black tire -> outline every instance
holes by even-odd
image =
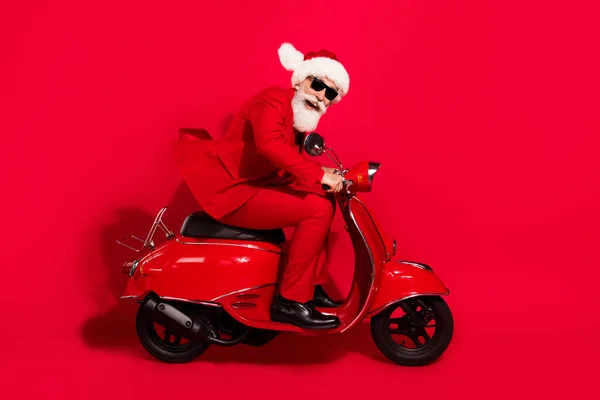
[[[448,347],[453,337],[454,323],[452,314],[449,307],[441,297],[435,296],[421,296],[401,301],[391,305],[371,318],[370,327],[372,337],[378,349],[390,360],[398,364],[406,366],[420,366],[427,365],[441,356]],[[402,318],[391,318],[392,314],[399,308],[405,310],[409,306],[413,311],[413,316],[419,317],[419,321],[426,324],[428,328],[432,328],[430,321],[435,320],[435,331],[432,336],[421,326],[415,323],[407,312]],[[405,335],[414,344],[415,348],[407,348],[403,346],[406,340],[399,344],[392,338],[394,334]],[[391,328],[390,325],[396,325],[398,328]]]
[[[151,355],[160,360],[169,363],[186,363],[195,359],[205,352],[211,344],[208,343],[198,343],[188,342],[183,344],[179,344],[182,338],[177,339],[177,336],[171,335],[167,338],[161,338],[156,330],[155,321],[140,307],[138,310],[136,318],[136,327],[137,335],[142,345]],[[171,344],[171,337],[175,338]]]

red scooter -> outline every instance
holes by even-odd
[[[196,212],[187,216],[178,235],[169,230],[162,219],[167,208],[160,209],[145,240],[132,236],[126,237],[144,243],[138,248],[128,245],[123,238],[117,242],[138,252],[148,248],[147,254],[123,265],[123,272],[130,276],[121,299],[136,299],[140,304],[136,319],[136,329],[139,340],[148,352],[162,361],[177,363],[189,362],[202,354],[211,344],[227,346],[239,344],[262,346],[282,332],[316,335],[343,333],[370,317],[371,336],[379,350],[388,358],[397,364],[414,366],[427,364],[436,359],[447,349],[452,338],[454,326],[452,314],[443,298],[449,291],[429,266],[420,263],[396,259],[396,241],[382,230],[365,204],[355,194],[371,191],[374,177],[381,164],[363,161],[347,171],[319,134],[311,133],[304,139],[304,149],[312,156],[326,155],[335,163],[344,179],[344,190],[335,196],[354,250],[354,276],[348,296],[338,308],[320,308],[321,313],[338,316],[340,323],[336,328],[313,330],[271,321],[269,309],[275,294],[283,258],[282,244],[286,241],[283,230],[249,230],[221,224],[204,213]],[[166,234],[166,242],[156,247],[153,238],[158,228]]]

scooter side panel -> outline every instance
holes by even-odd
[[[389,305],[397,301],[417,295],[449,295],[449,290],[430,268],[422,264],[399,260],[394,260],[385,264],[382,273],[381,280],[369,309],[367,317],[371,317],[381,311]]]
[[[129,281],[123,297],[143,296],[145,292],[152,290],[160,296],[191,301],[217,302],[221,298],[231,293],[245,289],[273,284],[277,281],[281,250],[278,246],[268,243],[248,241],[229,241],[213,239],[201,239],[178,237],[165,245],[157,249],[142,260],[134,275]]]
[[[256,328],[270,330],[295,332],[304,333],[306,330],[290,324],[284,324],[271,321],[270,316],[270,307],[274,297],[276,288],[276,284],[265,285],[265,286],[247,289],[239,292],[233,293],[218,299],[219,302],[227,313],[245,325]]]

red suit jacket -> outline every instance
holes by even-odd
[[[213,217],[218,219],[241,206],[261,188],[284,184],[295,190],[325,194],[320,185],[324,172],[320,165],[302,154],[302,146],[297,143],[296,137],[298,133],[293,127],[293,113],[291,102],[294,95],[294,89],[290,88],[271,87],[262,91],[245,103],[234,118],[230,127],[223,138],[218,140],[203,140],[197,136],[183,134],[173,146],[176,158],[186,182],[202,209]],[[285,173],[291,174],[291,180],[285,178]]]

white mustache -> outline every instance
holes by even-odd
[[[316,96],[309,95],[301,91],[297,91],[292,101],[292,107],[294,115],[294,127],[300,131],[305,132],[313,130],[316,128],[322,115],[325,114],[326,109],[325,105],[316,98]],[[308,107],[306,103],[308,100],[318,107],[318,110],[312,107]]]
[[[321,114],[325,114],[327,110],[326,106],[325,106],[324,102],[317,100],[319,99],[315,96],[309,95],[305,93],[301,93],[301,97],[302,96],[304,100],[308,100],[309,101],[318,107]]]

